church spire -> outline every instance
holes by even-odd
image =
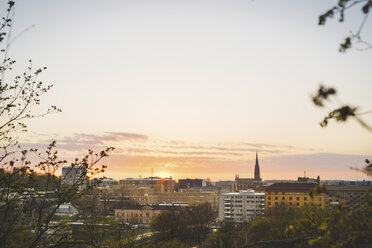
[[[260,175],[260,171],[258,159],[258,154],[256,150],[256,160],[255,164],[254,177],[255,180],[261,180]]]

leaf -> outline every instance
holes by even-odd
[[[370,5],[369,1],[368,3],[363,6],[362,9],[362,10],[364,14],[368,14]]]

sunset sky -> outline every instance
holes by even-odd
[[[191,177],[232,180],[237,173],[242,177],[253,177],[255,151],[260,155],[261,176],[265,179],[295,179],[306,170],[308,176],[326,179],[368,179],[363,174],[350,170],[351,166],[363,166],[365,158],[372,158],[372,134],[353,121],[341,125],[331,121],[328,128],[321,128],[318,123],[327,112],[340,103],[359,106],[361,113],[372,109],[372,84],[371,80],[372,50],[360,51],[353,49],[344,54],[338,52],[338,46],[352,30],[357,30],[362,19],[360,8],[347,12],[345,23],[340,24],[335,17],[324,26],[317,26],[318,16],[332,6],[336,1],[244,0],[100,0],[18,0],[16,4],[12,38],[16,37],[10,48],[9,56],[17,60],[15,70],[7,78],[23,72],[29,59],[33,59],[33,66],[48,66],[41,78],[44,82],[54,84],[53,90],[45,96],[39,111],[55,104],[64,112],[28,122],[30,131],[21,142],[26,146],[45,147],[50,140],[56,140],[62,156],[69,158],[80,157],[90,148],[97,150],[113,145],[117,150],[104,162],[110,166],[106,175],[118,179],[129,177],[149,176],[153,167],[155,175],[178,178]],[[310,97],[321,83],[338,88],[338,99],[325,110],[314,107]],[[372,42],[372,20],[365,25],[362,36],[366,40]],[[366,122],[372,124],[372,114],[363,116]],[[36,25],[25,32],[21,32],[32,25]]]

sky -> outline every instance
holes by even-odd
[[[362,19],[359,8],[348,12],[344,23],[339,23],[335,17],[324,26],[317,26],[318,16],[332,6],[336,1],[201,0],[120,0],[115,1],[79,0],[20,0],[16,2],[12,36],[17,38],[10,47],[9,56],[17,60],[14,71],[6,75],[9,81],[15,75],[23,72],[31,58],[34,66],[49,67],[41,76],[42,81],[55,86],[42,100],[42,105],[34,110],[41,111],[51,105],[56,105],[64,111],[28,122],[30,132],[21,140],[25,146],[44,147],[52,140],[56,140],[60,155],[70,159],[83,156],[89,148],[99,150],[111,145],[117,148],[105,162],[109,166],[106,175],[117,179],[150,175],[152,167],[155,175],[161,176],[210,178],[214,180],[233,180],[235,174],[245,177],[253,177],[255,151],[259,152],[262,179],[295,179],[306,171],[308,176],[329,179],[368,179],[363,174],[354,172],[350,167],[362,167],[366,158],[372,158],[372,134],[352,120],[344,124],[330,122],[328,128],[321,128],[318,124],[332,107],[337,107],[339,103],[357,105],[361,112],[372,109],[370,94],[372,90],[371,78],[372,50],[360,51],[354,49],[344,53],[337,52],[339,45],[350,32],[358,29]],[[338,98],[325,109],[315,108],[310,98],[320,84],[337,87]],[[372,20],[363,29],[362,38],[372,42]],[[372,124],[372,115],[365,115],[362,119]],[[21,32],[32,25],[28,32]]]

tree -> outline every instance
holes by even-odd
[[[201,246],[206,237],[209,232],[210,228],[210,224],[215,220],[216,214],[208,203],[188,208],[179,208],[173,207],[166,211],[160,214],[155,218],[151,224],[151,227],[153,231],[158,233],[158,240],[171,240],[175,238],[197,244]]]
[[[318,25],[325,25],[328,19],[338,15],[339,17],[339,21],[342,22],[345,20],[345,12],[352,8],[361,7],[361,11],[363,18],[358,30],[356,33],[352,32],[349,36],[346,37],[344,42],[340,44],[339,52],[345,52],[352,47],[353,42],[354,43],[362,44],[364,47],[356,49],[363,51],[368,49],[372,49],[372,44],[367,42],[362,39],[362,32],[372,7],[372,0],[338,0],[338,4],[332,7],[318,17]],[[372,110],[363,112],[359,112],[358,107],[347,105],[340,105],[339,107],[329,112],[320,123],[320,127],[326,127],[330,119],[334,119],[338,122],[345,122],[350,119],[354,119],[364,128],[370,132],[372,132],[372,127],[361,118],[361,116],[372,113]],[[336,89],[332,87],[326,87],[321,85],[314,96],[312,98],[314,105],[320,107],[324,107],[327,101],[331,101],[331,97],[335,97],[337,93]],[[364,173],[371,177],[372,173],[372,162],[366,159],[366,163],[362,171]],[[358,170],[356,167],[351,169]]]
[[[333,6],[324,13],[319,16],[318,21],[318,25],[325,25],[328,19],[334,17],[335,15],[339,17],[339,22],[343,22],[345,19],[345,12],[352,8],[361,7],[361,12],[363,15],[363,19],[356,33],[352,32],[350,35],[345,38],[344,42],[340,44],[339,52],[345,52],[351,48],[353,43],[360,43],[363,47],[358,50],[363,50],[372,49],[372,44],[367,42],[362,39],[362,31],[367,20],[369,12],[372,7],[372,1],[368,0],[338,0],[337,5]]]
[[[42,96],[51,89],[53,85],[45,85],[37,79],[46,67],[34,69],[31,59],[26,72],[16,77],[10,82],[5,81],[5,73],[14,68],[15,62],[6,56],[9,48],[9,41],[4,45],[5,39],[9,33],[12,23],[10,16],[15,1],[8,1],[5,17],[0,20],[0,46],[4,47],[1,51],[4,57],[0,64],[0,121],[0,232],[0,247],[37,247],[44,246],[53,247],[68,241],[69,236],[67,223],[54,221],[55,214],[58,208],[64,203],[73,201],[85,194],[85,190],[80,190],[86,179],[104,171],[106,166],[100,165],[100,161],[107,156],[114,148],[108,148],[98,153],[89,150],[86,156],[71,163],[71,167],[83,167],[87,174],[80,175],[71,186],[61,183],[61,178],[54,173],[68,161],[58,159],[58,153],[53,142],[48,146],[45,152],[41,152],[36,149],[22,150],[19,141],[21,133],[27,131],[26,121],[31,119],[62,111],[53,105],[43,113],[35,113],[35,106],[40,104]],[[36,155],[40,160],[36,163],[32,163],[29,159],[30,154]]]

